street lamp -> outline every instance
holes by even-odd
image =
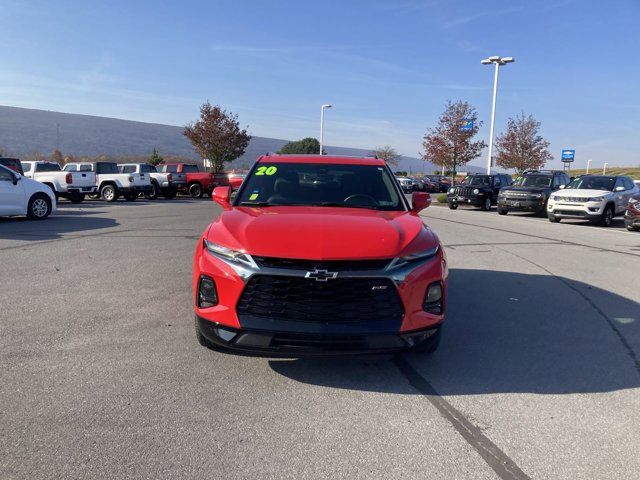
[[[590,159],[588,159],[587,162],[586,170],[586,174],[590,173],[589,172],[590,166],[592,160]]]
[[[608,165],[607,161],[606,163],[605,161],[603,168],[603,173],[601,174],[605,175],[606,173],[606,169]]]
[[[488,154],[487,165],[487,174],[490,175],[491,173],[492,156],[494,132],[495,113],[498,81],[498,77],[499,67],[510,63],[514,62],[514,57],[509,57],[492,56],[481,61],[481,64],[486,65],[494,64],[495,68],[493,94],[492,108],[490,128],[490,134]]]
[[[320,149],[319,154],[322,155],[323,153],[323,139],[324,117],[324,110],[328,108],[332,108],[332,104],[323,104],[321,107],[320,131]]]

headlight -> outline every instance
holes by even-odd
[[[453,193],[455,192],[455,188],[450,188],[449,191],[449,193]]]
[[[478,195],[480,193],[479,189],[474,189],[473,192],[473,194]]]
[[[587,199],[588,202],[602,202],[604,199],[604,197],[592,197]]]
[[[439,249],[439,245],[430,249],[425,250],[401,257],[398,257],[392,261],[388,268],[394,268],[399,266],[403,266],[413,262],[422,261],[430,258],[435,256]]]
[[[551,196],[551,199],[554,201],[558,201],[559,199],[559,197],[557,196]]]
[[[207,251],[223,259],[228,260],[234,262],[238,262],[243,263],[252,267],[255,267],[255,263],[249,254],[244,252],[236,251],[215,243],[209,241],[204,238],[204,245]]]

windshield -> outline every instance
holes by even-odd
[[[564,188],[569,189],[585,189],[602,190],[613,191],[615,183],[615,177],[599,176],[584,176],[575,179],[569,184]]]
[[[240,197],[236,200],[236,205],[250,205],[267,206],[282,205],[347,207],[383,210],[404,210],[405,206],[394,186],[394,180],[384,167],[372,165],[320,164],[298,163],[261,163],[245,180]]]
[[[528,175],[524,177],[520,177],[515,183],[514,186],[529,187],[551,187],[552,178],[551,176],[539,175]]]
[[[477,176],[468,176],[462,181],[462,185],[475,186],[491,186],[491,177],[489,176],[475,175]]]

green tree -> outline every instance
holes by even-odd
[[[164,160],[162,156],[160,156],[156,148],[154,148],[151,155],[149,159],[149,163],[152,165],[156,166],[164,162]]]
[[[383,147],[379,147],[371,153],[377,157],[377,158],[385,160],[389,165],[394,167],[398,165],[398,163],[400,156],[394,148],[389,145]]]
[[[289,142],[282,147],[277,153],[282,154],[319,154],[320,145],[318,140],[312,137],[308,137],[297,141],[293,141]]]
[[[217,105],[213,107],[208,101],[200,107],[200,119],[185,126],[183,133],[191,142],[202,159],[208,159],[212,164],[213,173],[219,173],[224,171],[224,163],[232,161],[243,154],[251,138],[245,129],[240,128],[237,115],[226,111]]]
[[[554,157],[548,150],[550,143],[539,134],[540,122],[536,121],[532,115],[525,116],[523,111],[520,116],[508,119],[507,130],[496,139],[496,164],[506,169],[513,168],[519,174],[528,169],[538,169],[542,167]]]
[[[472,141],[483,122],[478,122],[476,109],[467,102],[461,101],[452,102],[448,101],[445,110],[439,119],[437,125],[426,132],[423,143],[424,152],[422,158],[440,167],[444,167],[452,171],[452,178],[455,178],[457,167],[465,165],[473,159],[478,157],[485,146],[485,141]],[[472,128],[467,130],[462,128],[468,121],[472,121]]]

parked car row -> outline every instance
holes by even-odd
[[[403,192],[406,193],[411,193],[414,191],[420,191],[432,193],[447,192],[451,184],[451,180],[445,176],[439,175],[427,175],[423,176],[395,177],[399,183]]]
[[[450,209],[456,209],[462,205],[479,207],[488,212],[496,204],[499,215],[506,215],[511,211],[527,211],[547,216],[550,222],[558,223],[563,219],[584,219],[603,226],[610,226],[614,217],[624,215],[626,227],[631,231],[640,230],[640,188],[629,176],[603,175],[584,175],[571,179],[566,172],[549,170],[532,170],[524,172],[514,183],[509,175],[503,174],[482,175],[478,174],[467,176],[460,186],[451,187],[447,193],[447,202]]]

